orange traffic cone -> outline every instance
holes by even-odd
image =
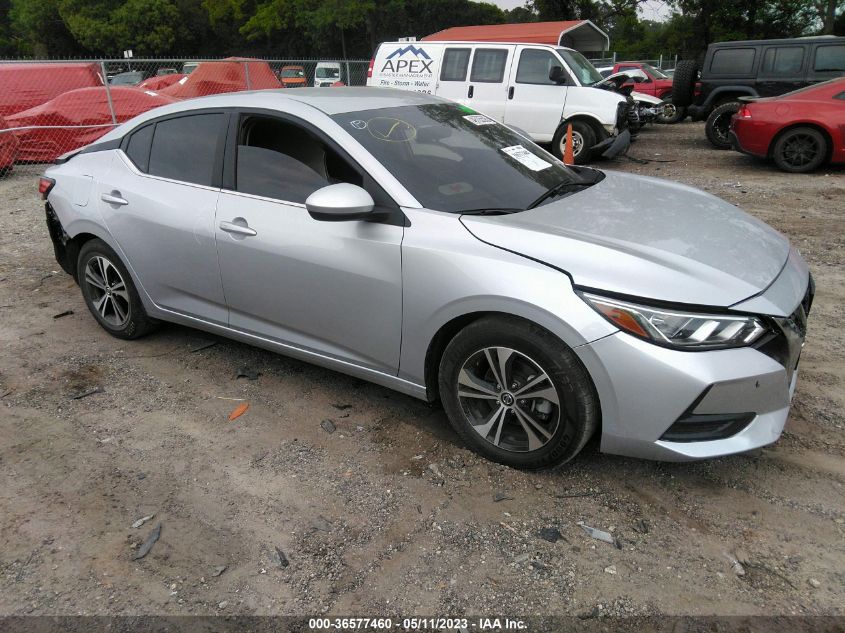
[[[567,127],[566,139],[563,159],[564,163],[569,165],[574,164],[573,141],[573,128],[570,122]]]

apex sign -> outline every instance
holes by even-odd
[[[397,48],[388,55],[384,64],[381,70],[382,73],[402,74],[411,76],[415,76],[425,74],[432,74],[432,67],[433,61],[429,54],[422,48],[410,44],[407,46]]]

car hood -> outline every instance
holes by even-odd
[[[679,183],[615,172],[606,172],[606,178],[587,189],[525,212],[495,216],[462,216],[461,221],[472,234],[486,243],[538,260],[567,272],[578,286],[669,302],[728,307],[764,290],[775,280],[789,256],[789,244],[786,238],[765,224],[717,197]]]

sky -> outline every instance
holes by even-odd
[[[662,0],[645,0],[645,2],[641,3],[638,10],[640,16],[646,19],[658,21],[662,21],[667,19],[671,13],[671,11],[667,4]],[[525,0],[488,0],[504,9],[511,9],[525,4]]]

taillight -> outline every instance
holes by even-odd
[[[748,119],[752,118],[750,108],[746,105],[742,105],[736,114],[737,118],[741,118]]]
[[[40,177],[39,181],[38,190],[40,195],[43,200],[47,199],[49,193],[55,185],[55,180],[51,178],[45,177]]]
[[[372,78],[373,70],[374,66],[375,58],[371,58],[368,68],[367,73],[367,78]]]

